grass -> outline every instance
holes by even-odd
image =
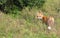
[[[12,12],[14,12],[18,14],[5,14],[2,12],[0,12],[0,38],[60,38],[60,14],[59,16],[60,12],[56,11],[58,10],[54,8],[59,8],[59,0],[54,1],[56,0],[51,1],[53,0],[47,0],[43,7],[40,9],[32,8],[34,9],[29,10],[29,8],[27,7],[21,11],[18,11],[17,9]],[[44,12],[44,15],[49,16],[53,16],[55,19],[55,28],[57,32],[53,31],[52,30],[49,34],[46,28],[46,25],[42,23],[42,21],[35,18],[37,11],[38,11],[41,10]],[[54,5],[51,5],[52,4]],[[57,4],[57,5],[56,6],[56,4]],[[17,10],[17,11],[16,12],[16,10]]]
[[[42,24],[41,20],[38,20],[33,17],[35,17],[34,14],[35,16],[34,12],[35,13],[38,11],[35,9],[30,10],[32,11],[27,10],[29,8],[25,9],[26,10],[24,11],[25,10],[21,11],[22,13],[20,17],[20,15],[14,18],[10,15],[7,15],[3,13],[0,14],[1,18],[0,16],[0,37],[3,38],[57,38],[59,36],[56,36],[56,34],[52,32],[49,34],[47,34],[46,25],[44,24]],[[60,20],[56,19],[56,22],[59,23],[59,21]],[[26,14],[25,11],[27,12]],[[31,14],[32,12],[33,14]],[[36,11],[35,12],[35,10],[36,10]],[[27,16],[27,14],[28,14],[28,15]],[[25,16],[26,16],[26,17],[25,18]],[[58,23],[58,25],[59,25],[59,24]],[[57,27],[58,27],[58,26],[57,25]],[[45,29],[45,30],[44,31],[44,29]]]

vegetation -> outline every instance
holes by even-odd
[[[0,38],[60,38],[60,14],[59,16],[60,12],[60,0],[0,0]],[[39,10],[43,10],[41,11],[45,14],[43,15],[49,16],[53,16],[55,19],[55,24],[54,29],[56,29],[52,31],[51,30],[49,34],[47,30],[46,28],[47,28],[45,24],[42,23],[42,21],[35,18],[36,14]]]
[[[44,3],[45,3],[45,0],[2,0],[0,1],[0,7],[2,11],[7,12],[7,13],[11,13],[10,11],[13,11],[13,10],[17,9],[17,10],[21,10],[24,9],[25,7],[29,7],[32,8],[32,7],[37,7],[40,8],[41,6],[43,6]],[[13,12],[12,13],[13,13]]]

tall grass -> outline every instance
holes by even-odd
[[[58,8],[60,8],[59,5],[59,0],[46,0],[46,2],[42,8],[38,9],[34,7],[35,8],[29,9],[29,7],[27,7],[23,9],[22,10],[22,11],[17,10],[19,9],[15,9],[11,12],[14,12],[14,14],[6,14],[0,13],[0,38],[59,38],[60,34],[59,35],[60,31],[60,15],[57,13],[59,13],[58,9],[59,10]],[[56,26],[55,24],[57,30],[55,31],[58,31],[54,33],[54,31],[53,31],[49,33],[46,32],[48,32],[46,28],[47,28],[45,24],[43,23],[42,22],[42,21],[35,18],[36,14],[39,10],[42,10],[44,14],[44,15],[49,16],[53,16],[55,18],[55,22]]]

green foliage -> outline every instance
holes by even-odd
[[[22,6],[30,6],[32,8],[34,6],[41,7],[45,2],[45,0],[19,0],[19,2],[20,2]]]
[[[1,9],[3,9],[4,12],[6,12],[6,13],[11,13],[11,12],[13,13],[12,11],[15,10],[15,7],[17,10],[22,10],[23,8],[25,8],[25,7],[30,7],[30,8],[37,7],[38,8],[42,7],[45,2],[45,0],[0,0],[0,4],[1,6],[0,7],[2,7]],[[3,5],[4,7],[2,7]],[[2,5],[1,4],[2,4]]]
[[[0,0],[0,5],[4,4],[4,2],[5,4],[7,0]]]

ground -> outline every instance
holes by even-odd
[[[17,16],[16,18],[14,18],[12,16],[8,14],[5,14],[3,12],[0,12],[0,38],[60,38],[59,34],[60,35],[60,30],[59,29],[60,29],[60,26],[59,25],[60,25],[60,15],[59,15],[57,13],[56,14],[54,13],[53,15],[54,15],[54,18],[55,18],[55,25],[54,28],[56,30],[50,31],[50,33],[48,33],[47,29],[46,29],[47,28],[45,24],[43,24],[41,20],[38,20],[34,18],[33,20],[31,17],[30,18],[28,16],[26,18],[22,18],[22,17],[25,17],[26,14],[24,14],[25,11],[27,11],[28,14],[28,11],[26,10],[25,11],[22,11],[22,14],[23,16]],[[35,9],[33,10],[32,8],[33,11],[31,11],[29,12],[29,16],[31,15],[32,17],[33,15],[31,15],[30,13],[33,13],[34,15],[36,14],[34,14],[36,12],[34,11]],[[47,14],[49,14],[48,12]],[[34,11],[34,13],[33,12]],[[45,14],[46,15],[46,13]],[[30,18],[31,18],[31,19]]]

